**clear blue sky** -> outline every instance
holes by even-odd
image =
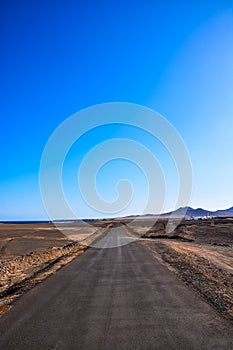
[[[0,106],[1,126],[0,220],[35,219],[46,218],[40,197],[38,178],[41,154],[50,135],[61,122],[74,113],[86,107],[104,102],[121,101],[141,104],[156,110],[171,122],[184,139],[191,157],[194,175],[193,182],[193,194],[190,205],[209,209],[226,208],[233,205],[233,33],[232,0],[152,1],[39,1],[1,1],[1,90],[2,102]],[[137,193],[143,201],[145,181],[137,169],[123,161],[103,167],[96,182],[103,196],[109,197],[118,175],[135,177],[141,193]],[[160,160],[168,174],[167,182],[170,195],[165,210],[169,210],[176,192],[176,182],[173,171],[161,149],[159,153]],[[67,180],[64,186],[68,194],[72,192],[71,160],[63,170]],[[80,149],[97,144],[100,136],[93,134],[75,146]],[[101,140],[107,140],[112,131],[118,137],[122,137],[132,131],[119,129],[102,131]],[[150,146],[150,136],[136,133],[135,138]],[[82,217],[91,216],[91,212],[84,208],[79,212]],[[139,209],[135,203],[128,213],[136,213]],[[78,196],[70,200],[80,206]],[[160,146],[151,145],[154,154]],[[112,178],[107,187],[106,178]]]

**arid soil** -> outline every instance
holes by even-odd
[[[129,235],[139,238],[142,244],[152,251],[156,258],[177,274],[182,280],[199,293],[220,312],[233,320],[233,221],[225,219],[197,220],[182,221],[172,233],[166,233],[167,219],[158,220],[155,224],[151,218],[147,220],[139,220],[130,224],[126,219],[121,222]],[[85,251],[91,243],[100,237],[111,227],[115,220],[97,220],[87,224],[81,222],[69,223],[59,223],[62,233],[51,223],[17,224],[0,224],[0,314],[10,308],[13,300],[30,288]]]
[[[41,251],[41,252],[53,247],[61,247],[69,242],[68,238],[59,231],[54,225],[49,223],[21,224],[6,224],[0,223],[0,245],[1,259],[9,257],[18,256],[29,253],[33,251]]]
[[[51,223],[5,224],[0,224],[0,249],[1,253],[0,258],[0,315],[10,308],[12,301],[37,283],[42,281],[58,269],[72,260],[84,252],[92,242],[102,235],[109,226],[108,222],[97,221],[91,225],[80,222],[70,223],[60,223],[59,226],[63,228],[61,232]],[[65,232],[67,236],[61,233]]]
[[[233,221],[225,219],[213,219],[211,220],[197,220],[183,221],[172,233],[168,234],[165,229],[167,221],[163,220],[158,221],[152,228],[145,222],[141,225],[134,225],[133,231],[139,234],[143,238],[141,243],[148,247],[159,260],[172,270],[186,283],[201,294],[205,299],[227,317],[233,320]]]

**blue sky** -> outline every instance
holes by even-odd
[[[1,1],[1,56],[1,140],[0,207],[0,220],[40,219],[47,218],[40,198],[39,181],[39,169],[42,152],[49,137],[58,125],[71,115],[84,108],[101,103],[118,101],[136,103],[152,108],[157,111],[171,122],[184,140],[191,157],[193,169],[193,195],[189,205],[211,209],[226,208],[233,205],[233,100],[233,47],[232,2],[227,0],[185,1],[146,1],[91,2],[63,1]],[[171,210],[177,190],[177,179],[174,166],[166,153],[157,142],[141,132],[111,127],[88,134],[72,148],[64,168],[64,188],[72,203],[79,208],[79,216],[86,217],[94,215],[82,202],[80,195],[74,196],[75,178],[78,166],[87,149],[110,137],[125,137],[130,133],[132,138],[148,146],[160,161],[166,176],[168,198],[164,210]],[[139,202],[145,202],[146,184],[141,172],[132,164],[119,160],[103,167],[97,178],[97,188],[104,198],[111,200],[117,178],[127,177],[136,182],[135,202],[126,214],[141,212]],[[77,162],[75,147],[80,155]]]

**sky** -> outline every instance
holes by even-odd
[[[2,1],[0,6],[1,46],[1,90],[2,102],[0,106],[1,126],[0,220],[40,220],[48,218],[41,199],[39,177],[41,157],[49,137],[62,122],[78,111],[97,104],[112,102],[127,102],[142,105],[158,112],[171,123],[183,139],[190,156],[193,172],[193,190],[189,205],[195,208],[200,207],[211,210],[227,208],[233,206],[233,27],[232,0],[160,1],[52,1]],[[129,138],[138,142],[150,150],[158,160],[164,173],[167,187],[166,198],[163,208],[164,212],[173,209],[178,190],[178,179],[174,162],[159,141],[154,139],[145,131],[122,125],[108,125],[90,131],[74,143],[64,163],[63,176],[63,188],[68,201],[79,218],[108,216],[94,211],[83,201],[77,181],[77,172],[86,154],[99,143],[116,138]],[[116,199],[115,187],[119,179],[127,178],[135,189],[131,204],[118,215],[139,214],[146,202],[147,190],[146,178],[136,165],[124,159],[117,159],[109,162],[102,167],[96,177],[96,186],[100,195],[109,202]]]

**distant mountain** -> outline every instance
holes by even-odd
[[[230,208],[229,208],[225,210],[218,210],[215,212],[213,212],[219,216],[233,216],[233,207],[232,207]]]
[[[211,211],[200,208],[194,209],[191,207],[183,207],[168,213],[163,214],[160,216],[170,216],[179,217],[185,215],[185,217],[189,218],[191,217],[195,218],[200,217],[210,217],[208,216],[215,217],[233,217],[233,207],[227,209],[214,211]]]
[[[182,207],[173,211],[167,213],[161,214],[154,214],[134,215],[127,216],[125,217],[132,220],[134,219],[153,218],[163,217],[164,218],[172,217],[176,218],[183,217],[187,219],[195,218],[214,217],[232,217],[233,219],[233,207],[226,209],[222,210],[212,211],[206,210],[202,208],[193,209],[192,207]]]

